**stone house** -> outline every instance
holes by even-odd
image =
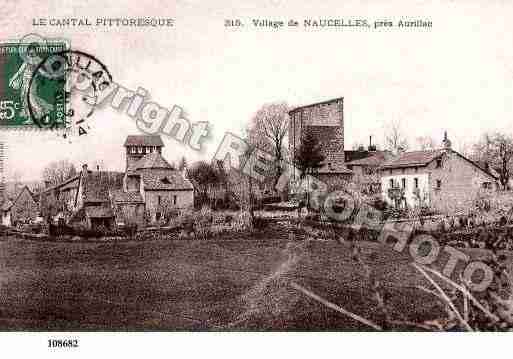
[[[441,213],[455,213],[469,208],[471,204],[481,192],[489,192],[497,189],[497,177],[492,173],[481,167],[461,154],[451,149],[450,142],[445,135],[443,148],[434,150],[405,152],[386,162],[380,167],[382,198],[390,205],[401,208],[409,208],[417,206],[427,206]]]
[[[353,175],[351,181],[358,184],[363,193],[372,194],[381,193],[380,169],[382,165],[393,157],[392,153],[389,151],[381,151],[377,150],[373,147],[369,146],[369,150],[362,158],[356,159],[346,163],[347,168],[353,172]]]
[[[2,211],[2,224],[6,226],[11,226],[17,223],[29,223],[35,220],[39,213],[39,207],[38,200],[26,185],[24,186],[13,201],[7,199],[3,204],[1,209]]]
[[[158,221],[172,211],[192,207],[194,200],[194,192],[192,184],[186,177],[184,172],[176,171],[161,155],[163,143],[159,136],[128,136],[124,146],[126,155],[126,172],[105,171],[98,169],[92,172],[85,164],[79,174],[57,185],[45,188],[40,195],[41,210],[45,218],[50,218],[54,220],[62,219],[71,224],[82,223],[87,229],[102,226],[108,229],[129,224],[134,224],[141,229],[149,222]]]
[[[59,184],[44,189],[40,194],[40,202],[41,212],[44,218],[55,221],[62,220],[71,224],[75,224],[80,223],[88,228],[103,226],[107,228],[113,228],[114,222],[114,214],[110,204],[109,191],[122,188],[123,178],[124,174],[122,172],[104,171],[97,168],[97,171],[89,170],[87,165],[83,165],[82,170],[79,174]]]
[[[159,136],[137,135],[139,136],[128,136],[124,144],[126,156],[126,168],[122,190],[111,194],[118,213],[125,215],[129,212],[137,216],[132,220],[141,224],[141,212],[140,203],[144,203],[144,214],[147,221],[152,222],[160,221],[174,211],[194,207],[194,188],[186,175],[186,170],[178,171],[162,157],[162,148],[164,144]]]

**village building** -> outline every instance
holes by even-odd
[[[429,207],[440,213],[453,213],[461,211],[469,207],[476,198],[480,192],[494,191],[497,187],[497,178],[492,172],[488,171],[451,148],[451,143],[445,134],[442,148],[433,150],[404,152],[384,163],[380,168],[382,197],[389,205],[400,208],[412,208],[416,206]]]
[[[126,149],[127,163],[122,193],[118,192],[114,193],[114,200],[119,210],[125,215],[134,211],[138,213],[136,204],[143,200],[145,207],[145,213],[149,222],[156,222],[167,216],[174,211],[194,207],[194,187],[187,177],[185,168],[181,171],[174,169],[161,155],[164,144],[159,136],[137,135],[139,136],[128,136],[124,145]]]
[[[98,168],[94,172],[85,164],[79,174],[61,183],[44,189],[40,195],[41,210],[45,218],[51,218],[55,221],[60,219],[71,224],[76,224],[80,223],[87,228],[97,228],[101,226],[110,229],[120,226],[134,224],[140,228],[164,218],[170,211],[193,207],[194,193],[192,185],[185,175],[185,171],[181,172],[174,169],[161,155],[163,143],[159,136],[142,136],[128,136],[125,142],[126,167],[125,172],[105,171]]]
[[[358,184],[361,191],[367,194],[381,194],[380,168],[385,162],[393,158],[392,152],[386,150],[382,151],[378,150],[376,146],[372,144],[372,140],[370,137],[368,149],[360,148],[355,151],[345,151],[346,161],[347,168],[353,172],[351,181]],[[352,160],[348,160],[349,157]]]
[[[1,207],[2,226],[12,226],[18,223],[30,223],[34,221],[39,214],[39,206],[37,198],[27,186],[24,186],[16,196],[14,200],[5,200]]]
[[[303,139],[308,133],[314,137],[320,145],[321,153],[325,158],[322,168],[318,169],[316,177],[327,185],[329,189],[336,189],[342,187],[345,181],[351,178],[353,172],[345,166],[344,136],[343,97],[333,99],[296,108],[289,112],[290,119],[289,128],[289,150],[292,156],[292,162],[295,163],[295,153],[300,147]],[[297,180],[299,174],[294,172],[291,180]]]

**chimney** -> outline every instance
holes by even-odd
[[[372,135],[370,135],[369,138],[369,143],[368,150],[369,152],[376,151],[377,149],[376,145],[373,145],[372,142]]]

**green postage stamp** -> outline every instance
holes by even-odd
[[[50,55],[64,51],[68,49],[68,43],[63,40],[51,40],[44,43],[30,43],[19,41],[0,41],[0,129],[48,128],[56,129],[65,127],[65,80],[57,81],[49,77],[44,68],[39,65]]]

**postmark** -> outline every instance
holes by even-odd
[[[39,70],[43,76],[43,69],[38,70],[38,66],[42,60],[54,53],[65,51],[69,48],[68,42],[62,39],[46,39],[42,42],[40,37],[29,35],[20,40],[0,42],[0,129],[22,129],[41,128],[33,120],[29,108],[29,100],[32,104],[33,110],[39,113],[46,113],[53,121],[54,128],[63,128],[65,124],[64,118],[65,106],[65,82],[45,81],[46,76],[38,77],[31,87],[31,80]]]
[[[30,89],[41,81],[45,81],[57,84],[53,87],[58,88],[58,84],[64,84],[63,98],[65,112],[56,114],[49,111],[43,111],[33,99],[29,97],[28,104],[29,113],[34,123],[41,128],[56,129],[63,120],[65,131],[63,135],[66,138],[75,134],[82,135],[87,134],[88,126],[86,122],[94,112],[97,105],[99,93],[108,87],[112,82],[112,76],[106,66],[94,56],[83,51],[71,50],[65,50],[48,56],[38,65],[29,84]],[[54,95],[59,98],[60,93]],[[54,115],[63,117],[54,117]]]

